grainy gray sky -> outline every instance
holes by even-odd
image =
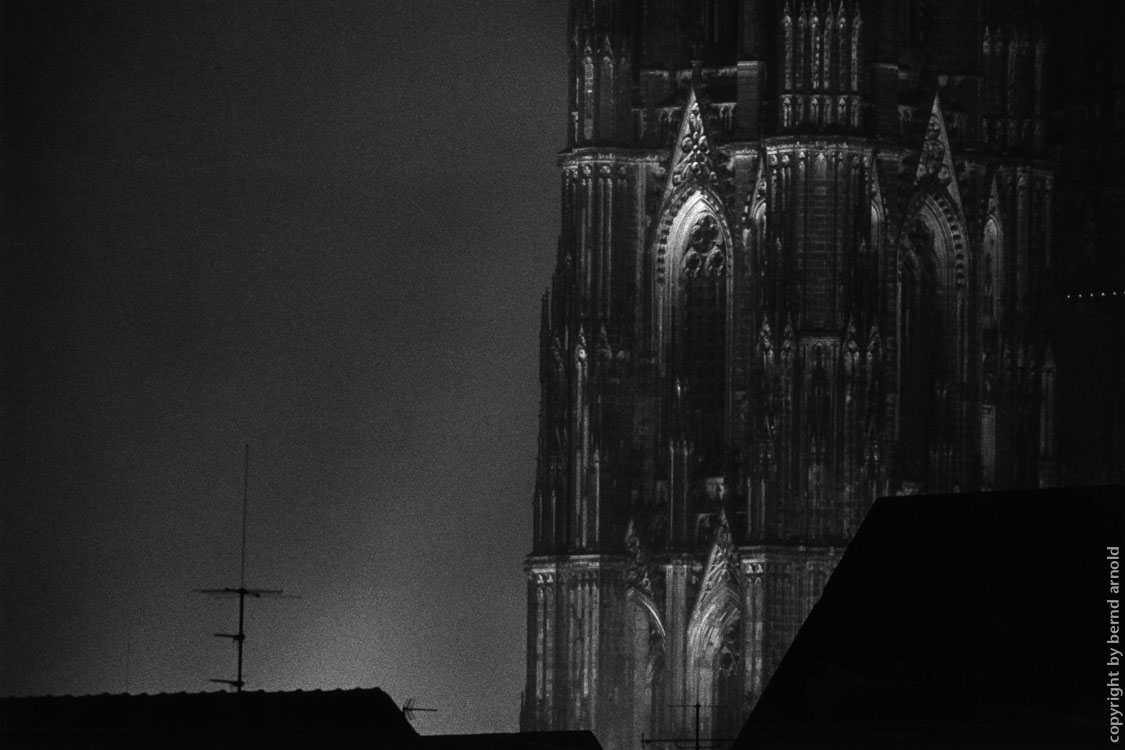
[[[236,627],[236,606],[191,592],[198,587],[237,585],[242,445],[250,443],[248,583],[301,596],[248,605],[247,688],[277,690],[371,686],[440,710],[417,720],[421,732],[515,731],[526,649],[522,557],[529,549],[537,409],[538,303],[552,267],[558,216],[555,154],[565,139],[565,3],[546,0],[343,2],[4,2],[2,19],[2,277],[3,389],[0,527],[0,695],[205,691],[212,677],[234,677],[233,646],[210,635]]]

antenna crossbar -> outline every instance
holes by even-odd
[[[194,590],[198,593],[201,593],[218,597],[251,596],[256,598],[267,597],[281,597],[284,592],[280,589],[264,589],[234,588],[226,588],[202,589]]]
[[[405,718],[410,722],[414,722],[414,713],[419,711],[424,712],[436,712],[439,710],[435,708],[430,708],[418,707],[414,705],[414,698],[408,698],[404,703],[401,708]]]
[[[245,685],[243,678],[243,648],[246,637],[244,626],[246,598],[297,598],[292,596],[285,596],[282,589],[250,588],[246,586],[247,509],[249,456],[249,444],[245,448],[243,493],[242,498],[242,516],[240,566],[240,582],[238,587],[226,587],[203,589],[197,589],[196,592],[219,598],[230,598],[237,597],[239,602],[238,625],[238,633],[214,633],[215,637],[230,639],[235,643],[237,651],[237,678],[233,680],[213,678],[209,681],[230,686],[240,693]]]
[[[669,704],[674,708],[695,708],[695,727],[694,738],[677,737],[669,738],[645,738],[642,733],[641,742],[642,746],[659,743],[671,743],[678,750],[713,750],[726,742],[731,742],[736,738],[702,738],[700,734],[701,723],[700,718],[701,708],[705,707],[712,708],[722,707],[724,704],[703,704],[697,701],[696,703],[686,704]]]

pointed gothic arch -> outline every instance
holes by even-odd
[[[1001,374],[1001,322],[1004,317],[1004,307],[1007,297],[1005,280],[1006,270],[1002,223],[999,214],[995,180],[987,220],[982,234],[979,257],[980,301],[979,330],[981,407],[979,449],[982,487],[987,490],[998,486],[997,425],[997,412],[996,395]]]
[[[879,196],[874,196],[870,203],[870,226],[868,250],[878,259],[882,257],[884,234],[884,213]]]
[[[653,711],[653,706],[660,706],[666,703],[667,657],[666,632],[652,597],[647,592],[631,585],[626,592],[626,625],[629,635],[627,645],[630,650],[630,702],[632,707],[634,731],[637,735],[646,734],[651,735],[662,730],[661,716]]]
[[[738,732],[744,693],[745,673],[743,619],[738,568],[730,548],[729,529],[724,522],[711,553],[706,574],[688,629],[688,693],[690,700],[709,707],[701,731],[713,737],[732,736]]]
[[[981,245],[981,268],[982,316],[991,322],[998,322],[1002,314],[1004,303],[1007,297],[1004,281],[1005,275],[1004,270],[1005,266],[1003,234],[999,217],[990,215],[985,224]]]
[[[665,271],[659,314],[659,347],[671,398],[671,406],[678,431],[692,443],[704,476],[722,474],[727,433],[726,396],[729,373],[729,347],[734,245],[721,200],[709,191],[697,188],[683,193],[669,208],[665,238],[656,254]]]
[[[743,245],[751,270],[761,281],[763,286],[768,275],[768,266],[771,262],[768,253],[768,221],[765,200],[757,202],[751,210],[744,233],[744,240]]]
[[[692,618],[692,623],[688,628],[687,652],[688,656],[688,672],[691,682],[687,687],[693,701],[709,707],[704,714],[705,723],[710,723],[710,737],[730,737],[732,731],[737,733],[740,728],[731,722],[731,716],[738,716],[744,696],[744,655],[742,651],[742,612],[737,589],[727,584],[717,589]]]
[[[593,52],[588,41],[582,52],[582,72],[581,103],[579,110],[581,121],[581,139],[587,142],[593,140],[594,136],[595,82],[595,66]]]
[[[899,231],[898,316],[899,359],[898,376],[899,405],[896,431],[900,475],[905,482],[927,486],[932,490],[951,490],[959,481],[954,447],[960,433],[959,418],[953,407],[965,379],[966,342],[963,328],[966,316],[964,300],[964,231],[954,201],[946,191],[930,190],[916,196]]]
[[[750,272],[761,279],[765,279],[768,262],[768,249],[767,242],[768,222],[767,201],[768,187],[765,174],[766,154],[761,152],[752,190],[746,195],[746,205],[742,218],[742,251]]]

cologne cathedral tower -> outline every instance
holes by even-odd
[[[571,0],[569,19],[568,145],[561,158],[562,210],[557,266],[542,308],[540,424],[532,554],[528,558],[528,668],[520,723],[525,730],[593,728],[606,748],[636,748],[641,738],[691,738],[699,703],[703,738],[735,737],[874,499],[882,495],[1035,487],[1067,480],[1060,442],[1059,328],[1082,315],[1060,313],[1068,288],[1120,272],[1121,260],[1102,260],[1109,216],[1121,217],[1121,157],[1121,66],[1109,18],[1067,25],[1061,3],[945,0]],[[1119,397],[1107,405],[1110,448],[1123,449]],[[1087,235],[1096,248],[1079,271],[1068,255]],[[1102,88],[1087,85],[1094,70],[1115,79]],[[1101,42],[1105,60],[1081,57]]]

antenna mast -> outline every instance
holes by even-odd
[[[405,701],[401,708],[404,716],[408,721],[413,722],[415,712],[436,712],[439,710],[435,708],[424,708],[415,706],[413,696]]]
[[[731,742],[736,738],[714,738],[706,739],[701,737],[701,725],[700,712],[703,707],[716,708],[723,704],[703,704],[697,700],[695,704],[673,704],[669,707],[678,708],[694,708],[694,738],[677,737],[667,738],[645,738],[642,733],[641,742],[643,747],[654,744],[672,743],[673,747],[681,750],[712,750],[727,742]]]
[[[214,633],[216,637],[229,639],[235,643],[237,652],[237,675],[235,679],[211,679],[210,681],[231,686],[237,692],[241,692],[245,684],[243,677],[243,653],[245,637],[245,601],[248,596],[256,598],[269,597],[283,597],[283,591],[279,589],[259,589],[246,587],[247,510],[248,494],[249,447],[248,442],[245,446],[242,504],[241,546],[240,563],[240,582],[237,588],[228,587],[196,590],[201,593],[217,597],[238,597],[238,633]]]

